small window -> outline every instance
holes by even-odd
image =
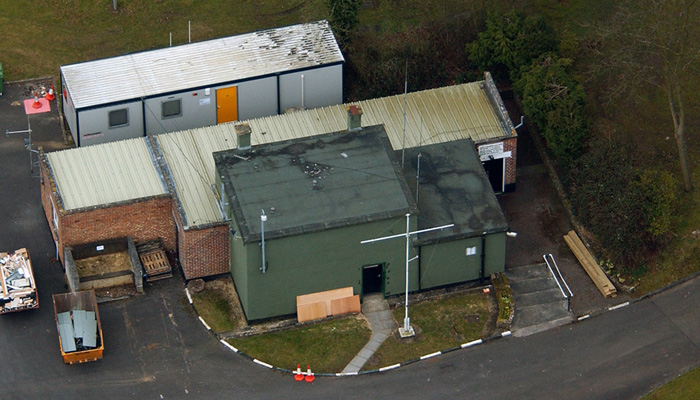
[[[162,102],[162,118],[169,118],[179,116],[181,115],[181,99],[176,99]]]
[[[128,125],[128,109],[123,109],[115,110],[109,112],[109,128],[118,127]]]

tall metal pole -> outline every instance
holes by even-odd
[[[407,84],[407,61],[406,59],[405,76],[405,85],[403,107],[403,133],[402,152],[401,169],[404,170],[405,150],[406,127],[406,106]]]
[[[409,249],[410,227],[410,215],[408,212],[406,215],[406,264],[405,297],[405,309],[404,328],[404,332],[411,332],[410,320],[408,312],[408,308],[409,298],[408,296],[409,292]]]
[[[264,228],[264,223],[267,219],[267,217],[264,212],[265,211],[261,209],[261,214],[260,218],[261,222],[261,236],[262,258],[262,265],[261,269],[262,273],[266,273],[266,266],[265,249]]]
[[[407,225],[406,233],[399,234],[378,238],[361,241],[361,244],[365,244],[402,237],[406,238],[406,281],[405,288],[406,286],[405,303],[405,313],[404,326],[398,329],[401,337],[409,337],[415,334],[412,327],[410,325],[410,319],[408,314],[409,272],[409,263],[419,258],[417,257],[419,256],[409,259],[409,245],[410,235],[416,235],[420,233],[449,228],[455,225],[451,224],[410,232],[410,213],[406,213]]]

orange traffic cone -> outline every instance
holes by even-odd
[[[32,106],[33,108],[37,109],[42,107],[41,103],[39,101],[37,93],[35,91],[34,96],[34,102]]]
[[[306,382],[313,382],[315,378],[313,373],[311,371],[310,366],[307,366],[307,372],[305,378],[304,378]]]
[[[45,98],[50,101],[53,101],[55,98],[54,90],[54,86],[52,85],[51,84],[49,92],[45,95]]]
[[[294,373],[294,377],[295,381],[303,381],[304,379],[304,377],[300,368],[300,366],[298,363],[296,371]]]

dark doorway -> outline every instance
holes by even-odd
[[[497,193],[503,193],[503,185],[504,159],[492,159],[486,161],[482,163],[484,169],[488,177],[494,192]]]
[[[364,295],[372,293],[382,292],[382,284],[383,264],[376,264],[378,265],[363,266],[363,293]]]

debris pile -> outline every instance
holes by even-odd
[[[38,302],[36,292],[36,286],[29,256],[27,250],[23,248],[11,253],[0,253],[0,273],[2,276],[0,283],[2,287],[2,297],[0,301],[1,306],[0,313],[23,310],[23,309],[38,308]]]

